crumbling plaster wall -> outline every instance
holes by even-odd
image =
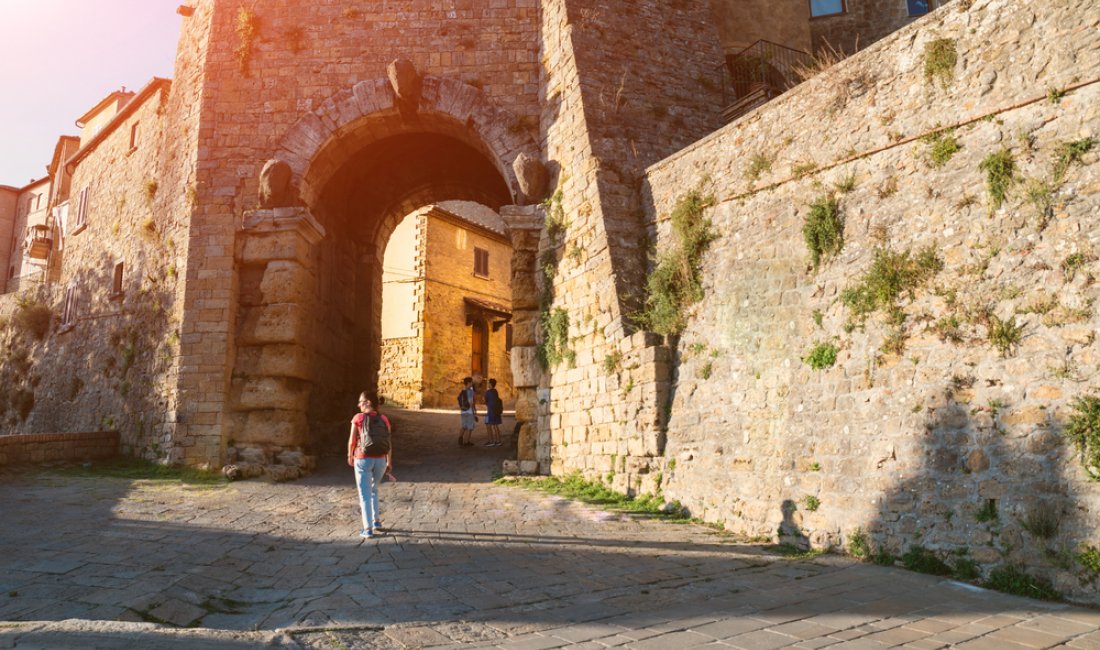
[[[1100,603],[1086,571],[1072,559],[1082,543],[1095,543],[1100,525],[1100,487],[1087,479],[1072,444],[1061,435],[1075,397],[1100,392],[1100,317],[1098,313],[1100,170],[1096,146],[1056,178],[1055,161],[1067,143],[1100,138],[1100,16],[1090,0],[1072,0],[1039,6],[1012,0],[979,0],[966,12],[951,7],[905,29],[648,170],[649,222],[659,250],[673,244],[666,216],[680,195],[704,179],[718,204],[706,212],[719,236],[703,260],[705,299],[691,309],[692,318],[676,347],[676,372],[660,486],[667,498],[680,500],[694,514],[739,533],[823,546],[847,544],[861,527],[873,547],[897,554],[918,543],[943,554],[964,552],[984,568],[1018,564],[1078,598]],[[929,246],[944,264],[941,272],[900,301],[892,323],[880,312],[861,323],[839,297],[867,273],[877,249],[918,252]],[[835,194],[844,222],[842,251],[813,272],[801,229],[813,200]],[[1004,150],[1014,159],[1014,179],[1003,207],[992,206],[982,161]],[[958,60],[946,82],[925,76],[926,45],[936,39],[955,39]],[[952,124],[960,149],[939,168],[929,164],[931,144],[921,137]],[[989,339],[998,322],[1014,322],[1020,339],[1002,355]],[[805,360],[816,343],[838,348],[835,366],[815,371]],[[1057,531],[1047,540],[1029,522],[1051,520]],[[1060,98],[1049,90],[1077,87]]]

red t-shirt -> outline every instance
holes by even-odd
[[[355,459],[372,458],[386,458],[389,454],[373,455],[364,454],[358,451],[359,434],[363,429],[367,413],[359,413],[353,418],[352,423],[355,427],[351,443],[351,448],[354,452]],[[372,410],[371,414],[379,416],[385,424],[388,430],[392,429],[389,420],[385,415]]]

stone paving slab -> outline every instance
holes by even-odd
[[[508,449],[460,448],[454,445],[451,416],[396,412],[396,482],[383,485],[384,536],[369,541],[358,538],[358,509],[350,471],[339,458],[327,461],[313,477],[291,484],[246,482],[211,488],[146,481],[77,478],[41,471],[5,472],[0,478],[5,524],[0,533],[0,622],[0,647],[56,647],[551,648],[571,646],[645,648],[843,648],[1038,647],[1100,648],[1100,612],[1007,596],[946,580],[827,556],[793,562],[703,527],[666,524],[597,510],[562,498],[493,485],[489,481]]]

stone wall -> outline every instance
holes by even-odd
[[[81,156],[74,162],[71,204],[67,235],[53,259],[61,268],[59,283],[28,292],[21,298],[47,310],[50,326],[41,338],[12,324],[4,334],[7,360],[2,372],[16,372],[15,384],[9,384],[30,408],[8,410],[5,429],[12,433],[105,430],[119,430],[122,452],[164,461],[171,445],[170,416],[179,339],[176,306],[186,215],[169,212],[163,199],[173,188],[162,187],[162,141],[170,84],[162,80],[149,85],[101,140],[86,144]],[[87,187],[87,226],[77,227],[75,221],[79,197]],[[143,138],[137,148],[131,146],[131,125],[139,123]],[[122,264],[120,292],[114,287],[118,265]],[[70,320],[64,321],[66,298],[71,306]]]
[[[907,0],[845,0],[846,10],[843,14],[818,17],[810,20],[809,24],[812,36],[814,50],[829,46],[847,54],[866,48],[882,38],[924,16],[910,16]],[[947,5],[950,0],[929,0],[930,6],[935,10]],[[965,10],[966,2],[960,2],[959,7]],[[956,10],[952,7],[946,10]]]
[[[81,433],[29,434],[0,436],[0,466],[63,461],[76,461],[81,462],[112,457],[118,455],[120,437],[118,432]]]
[[[401,338],[383,339],[381,368],[378,391],[380,395],[385,397],[387,404],[407,408],[417,409],[423,407],[423,389],[421,361],[421,340],[419,336]]]
[[[642,427],[652,423],[631,447],[660,449],[662,433],[655,425],[660,395],[649,390],[626,391],[610,385],[604,360],[616,355],[629,337],[629,317],[637,308],[646,255],[638,190],[643,168],[713,130],[720,120],[721,84],[708,82],[721,68],[723,55],[707,2],[676,2],[674,12],[664,2],[639,2],[614,13],[605,3],[570,0],[544,3],[542,35],[544,101],[542,123],[547,158],[560,166],[557,176],[558,192],[550,203],[551,217],[563,223],[559,233],[545,232],[537,255],[544,314],[565,315],[569,353],[543,376],[539,394],[538,440],[532,440],[541,471],[591,470],[607,463],[612,455],[626,456],[623,427],[638,416]],[[644,386],[655,389],[664,378],[647,377]],[[646,57],[637,57],[637,42],[647,43]],[[631,348],[631,354],[653,354],[653,350]]]
[[[711,0],[713,17],[719,33],[723,50],[727,55],[736,53],[763,39],[797,50],[810,51],[812,47],[811,40],[809,2],[801,0]]]
[[[679,197],[703,178],[717,205],[706,212],[718,235],[702,265],[705,293],[674,348],[676,368],[665,455],[654,463],[666,498],[680,500],[692,513],[739,533],[816,546],[844,546],[866,531],[873,549],[898,554],[916,543],[950,558],[955,552],[972,558],[987,572],[995,566],[1020,565],[1077,598],[1100,602],[1075,554],[1100,531],[1100,488],[1088,479],[1071,444],[1061,436],[1076,397],[1100,393],[1100,317],[1097,313],[1100,187],[1097,147],[1064,165],[1068,143],[1096,142],[1100,134],[1100,18],[1090,0],[1070,0],[1036,7],[1017,0],[977,0],[966,13],[950,7],[890,37],[648,170],[650,224],[659,249],[673,245],[667,215]],[[847,303],[881,251],[910,252],[913,259],[926,249],[924,280],[862,320]],[[812,203],[835,197],[843,223],[843,247],[814,271],[802,231]],[[1011,157],[1013,180],[1000,207],[987,191],[991,154]],[[927,45],[938,39],[953,39],[958,61],[926,77]],[[938,132],[939,164],[931,159]]]

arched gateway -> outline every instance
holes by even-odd
[[[236,345],[225,437],[259,463],[337,443],[344,433],[343,416],[358,390],[377,387],[381,341],[382,259],[390,234],[407,214],[423,205],[448,200],[471,200],[495,208],[526,201],[512,165],[521,154],[537,160],[539,151],[528,130],[515,128],[519,118],[494,104],[480,89],[456,80],[427,76],[420,81],[418,96],[402,97],[396,83],[386,79],[365,80],[332,96],[298,121],[280,142],[267,168],[281,166],[292,174],[286,189],[262,187],[264,208],[246,211],[236,247],[239,293]]]

